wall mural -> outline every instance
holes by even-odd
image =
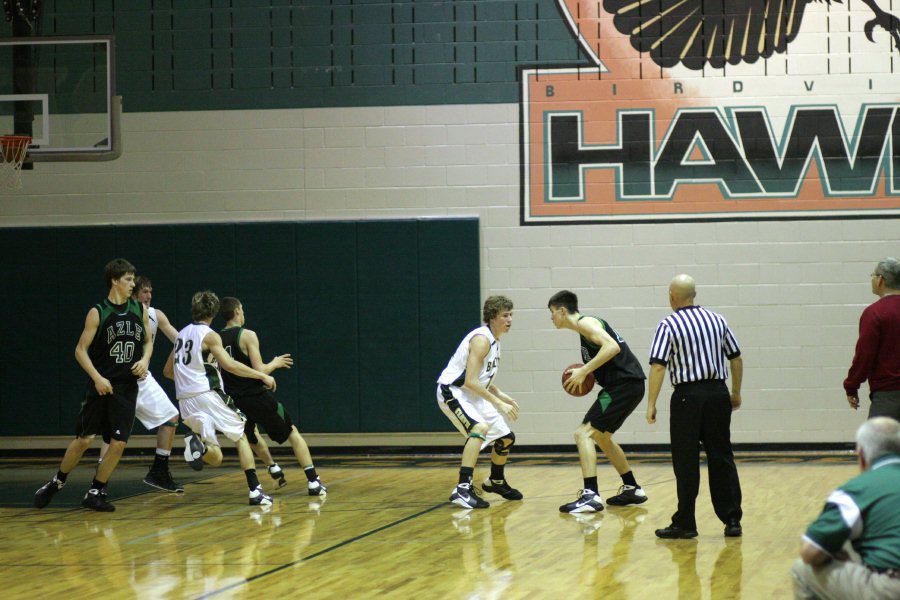
[[[539,65],[520,68],[521,183],[523,224],[585,223],[897,217],[900,213],[900,141],[900,19],[880,6],[891,0],[590,0],[558,0],[559,9],[593,66]]]

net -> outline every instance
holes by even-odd
[[[21,181],[20,177],[23,163],[27,153],[27,149],[32,140],[31,136],[12,135],[7,136],[0,136],[0,172],[0,187],[10,189],[17,189],[21,188]]]

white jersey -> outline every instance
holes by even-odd
[[[500,358],[500,343],[494,336],[491,330],[486,324],[468,333],[461,342],[442,373],[438,379],[439,384],[461,387],[464,383],[469,352],[470,340],[477,335],[484,335],[490,341],[490,349],[485,359],[478,377],[480,382],[487,388],[498,371]]]
[[[156,309],[152,307],[148,307],[147,309],[149,328],[150,335],[151,339],[155,341],[156,336],[158,328],[158,322],[156,313]]]
[[[207,334],[213,331],[206,323],[192,323],[179,332],[175,342],[174,353],[174,368],[176,395],[176,399],[188,398],[204,392],[216,389],[222,390],[221,376],[217,362],[210,354],[206,362],[202,348],[202,343]]]

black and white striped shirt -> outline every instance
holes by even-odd
[[[724,317],[699,306],[687,306],[679,309],[664,319],[657,328],[650,350],[650,363],[667,365],[672,385],[708,380],[725,380],[728,375],[726,361],[740,356],[740,348]]]

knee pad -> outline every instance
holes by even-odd
[[[511,448],[515,442],[515,434],[511,431],[510,433],[496,440],[493,445],[493,451],[500,456],[507,456]]]
[[[476,438],[485,441],[486,439],[485,435],[479,432],[475,431],[470,431],[467,437],[470,438]]]

